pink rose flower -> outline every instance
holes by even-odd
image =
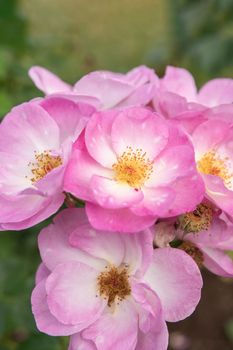
[[[220,78],[211,80],[201,87],[203,88],[198,91],[193,77],[190,72],[185,69],[171,66],[167,66],[166,71],[164,77],[160,79],[159,89],[182,97],[188,102],[197,103],[209,107],[214,107],[223,104],[229,104],[233,102],[233,79],[227,78]]]
[[[164,241],[168,242],[168,240],[172,241],[175,236],[171,237],[171,231],[179,240],[180,238],[183,242],[179,247],[191,256],[195,260],[199,267],[204,266],[214,274],[225,277],[233,277],[233,259],[225,253],[225,250],[233,250],[233,225],[224,216],[224,221],[220,211],[207,201],[205,201],[197,206],[197,207],[193,212],[189,212],[175,218],[157,224],[151,229],[154,236],[154,242],[161,247]],[[162,238],[162,232],[163,234],[163,241]]]
[[[36,286],[32,294],[32,310],[39,330],[50,335],[71,335],[70,350],[75,350],[78,346],[88,349],[106,350],[110,349],[133,350],[153,350],[156,344],[158,349],[167,350],[168,336],[165,320],[173,322],[184,319],[192,313],[199,301],[202,281],[198,267],[186,253],[178,249],[170,248],[152,249],[152,235],[149,229],[139,233],[123,235],[115,232],[97,231],[91,227],[83,209],[72,208],[64,210],[54,219],[54,223],[42,230],[39,236],[39,246],[42,262],[36,277]]]
[[[140,66],[131,70],[127,74],[123,74],[106,71],[96,71],[88,74],[80,79],[73,87],[62,80],[44,68],[38,66],[34,66],[29,70],[29,74],[35,85],[47,95],[54,94],[58,94],[67,95],[69,98],[94,105],[97,109],[107,109],[115,107],[132,106],[139,106],[148,104],[153,98],[155,91],[155,86],[158,79],[153,70],[148,68],[145,66]]]
[[[201,123],[207,119],[205,113],[210,108],[221,105],[230,104],[233,102],[233,79],[222,78],[211,80],[204,85],[198,92],[194,79],[190,73],[186,69],[169,66],[166,69],[165,76],[157,83],[157,87],[153,101],[153,104],[156,111],[165,117],[171,119],[176,124],[182,126],[189,134]]]
[[[220,115],[216,115],[219,117],[208,118],[210,119],[198,126],[194,131],[192,135],[192,140],[195,151],[195,156],[198,170],[204,181],[206,189],[206,194],[207,198],[224,211],[233,217],[233,157],[232,153],[233,145],[233,128],[232,117],[227,123],[227,118],[222,117],[220,121]],[[231,117],[232,114],[227,116]]]
[[[193,149],[187,137],[178,129],[148,109],[138,108],[129,108],[121,111],[108,111],[96,113],[90,120],[83,135],[74,146],[73,153],[66,171],[64,189],[77,197],[87,201],[86,206],[87,214],[92,226],[98,229],[126,232],[135,232],[152,225],[158,217],[173,216],[193,209],[203,198],[203,184],[196,170]]]
[[[5,117],[0,126],[0,218],[0,230],[20,230],[31,226],[42,221],[58,210],[62,204],[64,199],[63,188],[63,182],[64,172],[71,150],[73,141],[77,138],[85,126],[88,117],[95,109],[91,106],[80,104],[78,105],[71,101],[60,98],[48,98],[22,104],[16,107]]]

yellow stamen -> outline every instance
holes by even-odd
[[[41,179],[51,171],[55,168],[59,167],[62,163],[62,158],[59,156],[52,155],[50,151],[45,151],[41,153],[39,153],[35,152],[35,162],[30,162],[28,165],[30,168],[33,176],[30,179],[32,183],[33,184]]]
[[[97,280],[98,280],[98,288],[100,295],[104,297],[106,299],[108,299],[108,306],[110,307],[114,302],[117,297],[117,301],[122,301],[127,296],[131,294],[131,288],[129,282],[128,270],[127,266],[123,266],[123,268],[118,268],[114,266],[109,266],[111,267],[106,267],[106,271],[100,273]]]
[[[204,203],[200,203],[193,212],[189,212],[179,216],[178,220],[179,224],[179,227],[187,233],[193,232],[194,233],[200,232],[200,231],[209,229],[211,225],[213,216],[213,209],[208,205]]]
[[[153,171],[153,163],[146,157],[146,153],[141,149],[136,149],[136,151],[133,150],[132,147],[127,147],[127,149],[118,159],[117,163],[114,163],[112,167],[115,172],[115,180],[121,183],[125,183],[132,187],[136,189],[140,189],[149,178]]]
[[[204,174],[213,175],[218,176],[224,181],[225,185],[230,187],[233,175],[233,172],[229,172],[229,158],[227,157],[222,158],[217,154],[215,150],[210,150],[209,152],[205,153],[201,159],[197,162],[197,167],[199,171],[200,172]]]
[[[179,249],[181,249],[184,251],[193,258],[193,259],[197,264],[199,268],[201,268],[203,264],[204,258],[203,254],[199,248],[195,246],[192,242],[186,241],[179,246]]]

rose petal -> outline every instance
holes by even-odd
[[[142,153],[146,153],[146,157],[151,161],[164,149],[168,139],[168,128],[166,123],[148,109],[144,109],[139,107],[127,109],[117,115],[112,125],[112,131],[111,136],[113,148],[119,157],[125,152],[127,151],[127,147],[131,147],[134,153],[137,149],[142,150]]]
[[[233,277],[233,262],[232,258],[225,253],[217,249],[206,247],[200,247],[201,250],[204,254],[204,266],[213,273],[220,276],[231,278]]]
[[[105,308],[107,301],[101,297],[97,297],[98,292],[96,283],[99,272],[96,270],[80,262],[70,261],[57,266],[46,280],[46,288],[48,305],[51,312],[59,321],[65,324],[86,324],[87,323],[91,324],[99,318]]]
[[[62,81],[61,79],[51,72],[44,68],[39,66],[32,66],[29,71],[29,75],[32,80],[38,89],[42,91],[46,94],[49,94],[59,92],[67,92],[71,91],[71,86],[68,84]]]
[[[85,134],[85,141],[87,149],[90,155],[99,163],[103,166],[111,169],[113,164],[116,162],[116,155],[112,147],[111,140],[111,130],[113,121],[117,114],[117,110],[102,112],[97,113],[92,117],[87,126]]]
[[[92,106],[81,103],[76,103],[70,100],[64,98],[54,97],[48,97],[50,98],[43,99],[40,104],[56,122],[59,127],[60,133],[60,139],[63,143],[68,137],[74,141],[75,141],[82,131],[86,125],[89,118],[94,112],[96,110]]]
[[[103,167],[92,158],[85,149],[81,150],[77,148],[74,149],[70,160],[66,170],[64,182],[64,190],[71,193],[75,196],[84,200],[88,200],[93,201],[93,193],[90,187],[91,178],[95,175],[111,178],[113,173],[112,170]]]
[[[132,85],[125,80],[123,75],[110,72],[101,71],[97,71],[89,74],[85,76],[76,83],[74,87],[74,92],[78,94],[91,96],[95,97],[100,100],[102,104],[102,108],[112,108],[132,92],[133,92],[134,88]]]
[[[49,270],[43,262],[39,265],[39,266],[36,273],[35,282],[37,284],[41,282],[43,280],[49,276],[50,272]]]
[[[189,101],[196,101],[197,90],[193,76],[186,69],[175,67],[169,66],[168,65],[166,69],[165,76],[160,80],[161,82],[161,89],[175,93],[184,97]]]
[[[32,305],[32,311],[35,318],[36,323],[37,327],[40,331],[52,336],[64,336],[73,334],[79,331],[81,327],[78,325],[66,325],[58,321],[51,313],[48,306],[46,299],[47,295],[46,294],[45,284],[46,280],[44,279],[36,285],[32,293],[31,301]]]
[[[138,316],[135,308],[132,302],[124,300],[118,304],[113,312],[107,309],[105,313],[93,324],[89,327],[83,333],[83,338],[91,340],[95,343],[98,350],[107,350],[111,349],[118,350],[130,350],[134,348],[133,345],[135,346],[137,341],[138,323]]]
[[[4,119],[0,126],[1,135],[0,140],[0,150],[5,152],[14,153],[21,156],[25,161],[27,163],[34,160],[34,151],[40,153],[46,150],[56,150],[60,148],[59,135],[59,129],[56,123],[43,108],[36,103],[28,102],[29,103],[24,103],[12,109],[12,110]]]
[[[125,243],[125,252],[123,262],[129,265],[129,271],[130,275],[134,275],[138,277],[138,278],[144,275],[144,274],[152,260],[153,254],[153,238],[150,229],[146,229],[142,231],[134,234],[128,233],[121,235],[123,240]]]
[[[86,340],[81,337],[80,333],[71,336],[68,350],[97,350],[96,346],[95,345],[92,341]]]
[[[86,210],[88,218],[90,222],[93,227],[99,230],[115,231],[122,232],[138,232],[152,225],[156,221],[156,217],[152,216],[140,216],[133,214],[133,212],[126,208],[118,209],[111,209],[101,208],[100,206],[87,202],[86,206]]]
[[[54,219],[54,224],[51,224],[42,230],[39,235],[38,240],[39,247],[41,256],[43,261],[48,268],[52,271],[58,265],[65,262],[70,261],[74,261],[81,262],[99,269],[103,269],[105,265],[105,262],[99,259],[96,259],[80,249],[77,248],[70,245],[69,238],[70,234],[76,229],[83,226],[89,225],[87,218],[85,214],[85,210],[80,208],[70,208],[60,212]]]
[[[125,249],[124,242],[121,235],[117,233],[111,232],[111,233],[104,231],[96,231],[88,222],[81,224],[79,224],[76,228],[71,234],[69,238],[70,244],[74,247],[86,252],[97,258],[102,259],[113,265],[119,266],[123,262],[125,253]]]
[[[225,79],[221,78],[223,79],[215,79],[211,80],[204,85],[203,86],[200,90],[198,94],[198,101],[203,104],[207,106],[212,107],[222,104],[231,104],[233,101],[233,79]]]
[[[93,176],[90,184],[94,194],[95,200],[99,205],[105,208],[113,209],[118,208],[127,207],[135,205],[143,199],[143,193],[141,190],[135,189],[131,187],[127,184],[119,183],[117,181],[103,177],[97,176]]]
[[[156,293],[159,297],[161,301],[165,316],[165,320],[172,322],[181,320],[189,316],[195,309],[200,299],[200,295],[202,284],[202,280],[200,272],[196,264],[191,257],[181,250],[173,248],[158,248],[154,250],[154,256],[153,263],[151,264],[144,277],[145,280]]]
[[[196,166],[194,156],[194,152],[192,147],[185,145],[177,146],[168,148],[162,152],[159,157],[155,160],[153,172],[150,176],[149,180],[146,181],[145,186],[149,187],[153,187],[161,185],[165,185],[170,183],[174,181],[177,177],[186,176],[195,170]]]

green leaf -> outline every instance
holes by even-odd
[[[231,319],[226,323],[225,328],[225,332],[227,336],[232,343],[233,345],[233,319]]]
[[[21,343],[17,349],[18,350],[60,350],[60,348],[59,339],[54,337],[50,337],[44,334],[33,334],[31,337],[24,342]]]
[[[1,118],[12,108],[13,102],[11,98],[6,92],[2,91],[0,91],[0,118]]]

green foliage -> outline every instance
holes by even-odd
[[[231,319],[229,320],[228,321],[225,326],[225,332],[227,336],[233,345],[233,319]]]
[[[12,51],[21,53],[25,46],[26,40],[26,22],[21,16],[18,10],[18,0],[0,0],[0,38],[1,46],[9,47]]]
[[[60,345],[59,340],[55,338],[49,337],[43,334],[32,334],[30,338],[29,338],[24,342],[22,342],[18,348],[18,350],[42,350],[60,350]]]
[[[183,65],[192,70],[198,81],[202,83],[211,78],[221,76],[227,76],[232,75],[233,47],[233,28],[232,24],[233,12],[233,2],[230,0],[204,0],[206,1],[185,0],[171,1],[173,28],[173,54],[177,65]]]

